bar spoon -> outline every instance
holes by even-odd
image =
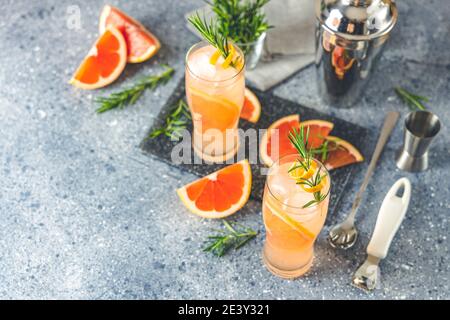
[[[332,227],[329,233],[328,241],[333,248],[347,249],[353,246],[357,239],[358,233],[354,223],[356,214],[362,199],[363,194],[366,189],[375,167],[385,145],[399,117],[399,112],[389,111],[386,116],[383,127],[367,171],[362,184],[358,192],[357,193],[350,213],[344,221]]]

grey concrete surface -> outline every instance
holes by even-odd
[[[202,240],[221,222],[203,220],[187,212],[173,191],[194,178],[144,155],[138,146],[155,117],[183,75],[184,53],[196,39],[184,28],[183,13],[202,5],[202,1],[111,1],[116,5],[140,20],[158,36],[164,46],[157,57],[144,64],[128,66],[122,76],[107,89],[91,92],[77,90],[66,83],[96,37],[98,16],[105,1],[20,1],[4,0],[0,27],[0,298],[65,299],[243,298],[250,299],[450,299],[449,283],[450,143],[448,124],[450,119],[450,8],[445,1],[398,1],[400,21],[382,57],[365,96],[357,107],[349,110],[335,109],[320,102],[314,83],[314,70],[309,66],[273,90],[277,95],[360,124],[372,130],[373,136],[368,143],[374,145],[385,111],[398,110],[405,116],[409,109],[393,94],[393,85],[401,85],[432,98],[429,107],[439,115],[444,126],[432,149],[430,171],[418,174],[405,174],[395,168],[394,153],[402,141],[402,127],[397,126],[363,200],[358,221],[361,237],[354,249],[344,252],[332,250],[325,242],[325,234],[329,225],[341,219],[350,208],[352,199],[345,199],[340,215],[328,218],[328,224],[317,241],[315,266],[306,277],[293,281],[286,281],[273,277],[262,265],[260,256],[264,235],[259,203],[251,202],[235,216],[239,221],[260,231],[259,237],[238,251],[219,259],[201,252]],[[349,285],[351,274],[363,260],[366,246],[385,192],[396,179],[403,176],[410,177],[413,187],[411,207],[394,241],[388,258],[381,263],[382,283],[378,290],[368,295]],[[139,76],[155,71],[162,61],[176,67],[176,75],[166,86],[145,94],[136,106],[96,116],[93,99],[131,83]],[[67,27],[67,9],[78,5],[81,13],[81,30],[72,30]],[[355,192],[363,177],[359,175],[351,189]]]

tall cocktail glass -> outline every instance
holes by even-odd
[[[223,67],[224,59],[221,55],[213,65],[211,59],[217,49],[206,42],[201,42],[191,47],[186,56],[186,70],[185,75],[187,100],[193,119],[193,148],[197,155],[209,162],[222,162],[234,156],[239,148],[239,139],[237,127],[241,110],[244,103],[245,77],[244,56],[241,50],[234,45],[235,55],[233,60],[240,57],[239,64]]]
[[[276,275],[284,278],[291,279],[302,275],[310,269],[313,259],[314,243],[324,224],[328,209],[330,189],[330,178],[326,169],[319,161],[315,160],[316,168],[322,175],[326,174],[326,180],[320,192],[325,196],[323,201],[306,208],[303,206],[314,199],[314,194],[307,192],[290,176],[288,172],[298,158],[297,154],[291,154],[283,157],[273,164],[269,171],[266,181],[263,199],[263,216],[266,232],[266,238],[263,253],[263,260],[269,270]]]

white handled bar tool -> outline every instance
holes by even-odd
[[[355,273],[352,279],[352,284],[365,290],[374,290],[377,284],[379,269],[378,265],[380,261],[386,257],[392,240],[396,233],[405,215],[410,201],[411,191],[411,186],[410,181],[406,178],[401,178],[391,187],[383,201],[378,215],[374,231],[371,239],[367,248],[367,252],[368,256],[366,260]],[[400,197],[396,195],[403,189],[403,193]]]

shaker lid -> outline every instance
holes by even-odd
[[[398,15],[396,5],[393,0],[316,0],[316,15],[323,26],[333,33],[336,33],[345,38],[356,40],[365,40],[369,38],[376,38],[389,33],[396,23]]]

